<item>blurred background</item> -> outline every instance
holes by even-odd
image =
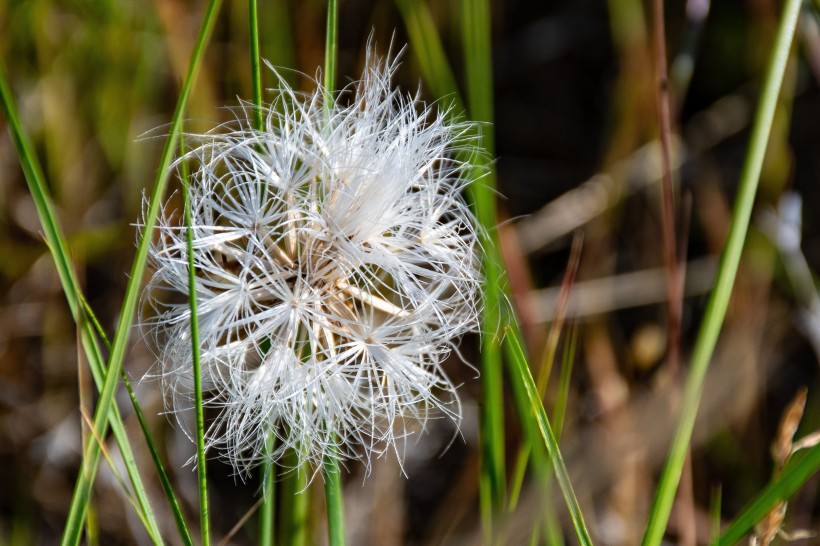
[[[570,380],[561,445],[590,529],[599,544],[637,545],[674,426],[671,414],[726,233],[752,118],[780,10],[778,0],[669,1],[666,10],[679,258],[687,263],[681,326],[682,369],[669,366],[667,292],[664,276],[659,148],[649,2],[638,0],[492,1],[496,163],[501,218],[498,226],[513,297],[534,363],[540,362],[575,232],[584,236],[558,353],[546,399],[548,411],[557,402],[560,371]],[[143,192],[155,178],[165,125],[169,122],[204,7],[200,1],[0,0],[0,56],[9,74],[25,128],[34,141],[90,303],[108,332],[113,331],[133,255]],[[752,225],[728,315],[707,382],[688,469],[668,528],[671,543],[705,544],[709,537],[709,512],[719,494],[721,517],[731,520],[770,479],[773,466],[770,450],[783,410],[804,386],[809,394],[798,437],[820,428],[820,307],[814,278],[820,261],[820,15],[817,2],[805,5],[769,145]],[[0,119],[0,448],[0,545],[55,544],[62,529],[81,456],[81,407],[92,408],[95,391],[4,120]],[[466,415],[459,437],[444,419],[409,446],[403,471],[394,459],[376,461],[368,478],[359,464],[349,464],[344,501],[350,545],[480,544],[478,411],[481,391],[475,371],[453,358],[449,372],[461,388]],[[429,101],[440,99],[423,78],[406,22],[409,13],[430,13],[463,93],[463,60],[457,0],[340,0],[339,83],[344,84],[359,76],[369,34],[382,54],[408,43],[395,83]],[[251,97],[246,2],[225,2],[187,111],[186,130],[201,131],[232,117],[227,108]],[[325,1],[259,0],[262,55],[295,86],[308,91],[324,56]],[[136,391],[191,520],[196,512],[196,474],[187,462],[195,447],[163,416],[158,384],[146,381]],[[112,472],[102,463],[93,498],[101,545],[149,543]],[[209,463],[215,538],[224,537],[255,504],[258,480],[240,481],[226,464]],[[560,496],[551,504],[530,478],[508,522],[504,544],[527,544],[534,524],[548,509],[569,529]],[[173,523],[126,397],[119,401],[157,513],[173,544]],[[815,476],[790,503],[784,528],[818,530],[820,481]],[[153,357],[135,330],[124,369],[136,381],[153,365]],[[508,460],[515,460],[521,434],[511,403],[507,412]],[[314,541],[325,541],[321,495],[316,494]],[[255,542],[254,520],[230,538],[232,545]],[[478,363],[479,338],[462,341],[465,358]],[[264,73],[264,85],[276,85],[272,72]]]

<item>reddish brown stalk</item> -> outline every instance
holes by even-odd
[[[573,238],[569,259],[556,304],[555,314],[549,332],[536,384],[539,394],[543,398],[554,361],[560,335],[565,319],[572,287],[578,270],[583,242],[583,233],[578,231]]]
[[[654,47],[656,60],[655,65],[658,114],[662,155],[662,224],[664,263],[667,273],[668,304],[669,308],[668,327],[668,366],[673,375],[678,374],[680,362],[680,325],[682,304],[677,262],[677,239],[675,231],[675,206],[674,189],[671,170],[671,119],[669,91],[663,0],[653,0]]]
[[[671,119],[663,0],[653,0],[653,15],[655,62],[657,101],[662,157],[662,222],[664,263],[667,280],[668,304],[668,331],[667,364],[671,377],[676,378],[680,373],[680,348],[683,285],[682,280],[683,272],[678,268],[674,188],[671,169]],[[679,505],[679,518],[683,531],[679,537],[681,545],[690,546],[696,545],[696,528],[691,466],[691,454],[688,453],[678,495]]]

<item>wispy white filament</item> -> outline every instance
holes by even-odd
[[[438,112],[391,88],[392,64],[369,61],[362,79],[326,107],[323,88],[303,97],[281,81],[273,104],[264,108],[265,130],[252,130],[250,105],[239,112],[237,120],[206,134],[185,136],[190,149],[177,163],[187,162],[192,170],[189,180],[205,406],[215,409],[216,417],[206,434],[207,447],[216,448],[242,473],[265,457],[278,458],[288,447],[297,451],[302,462],[319,464],[326,453],[367,460],[406,439],[414,423],[443,413],[458,422],[461,410],[454,387],[441,368],[457,337],[477,328],[480,280],[476,222],[461,197],[471,167],[454,156],[474,153],[471,126],[450,121],[446,112]],[[146,322],[157,350],[161,377],[168,404],[184,424],[183,414],[193,407],[193,389],[186,239],[180,213],[163,216],[149,256],[155,269],[145,295],[155,313]],[[264,452],[265,439],[272,433],[278,437],[276,453]]]

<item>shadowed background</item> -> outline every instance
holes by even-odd
[[[575,230],[584,231],[584,241],[564,332],[577,335],[561,445],[590,529],[599,543],[631,545],[639,541],[674,422],[669,414],[679,391],[676,372],[665,365],[667,313],[662,254],[658,137],[648,4],[636,0],[537,2],[507,0],[492,3],[496,162],[502,216],[499,227],[513,295],[535,364],[543,348]],[[26,130],[32,136],[89,300],[107,330],[113,330],[134,249],[143,191],[151,182],[202,11],[203,3],[166,0],[153,2],[0,0],[0,55],[8,70]],[[771,478],[770,449],[782,411],[803,385],[810,390],[799,437],[820,427],[819,378],[820,310],[813,278],[820,256],[820,88],[820,12],[807,5],[787,73],[761,181],[757,207],[726,324],[710,372],[692,451],[691,493],[674,508],[669,533],[684,543],[707,542],[710,508],[716,489],[722,492],[721,514],[729,520]],[[0,544],[55,544],[63,525],[81,454],[81,407],[90,413],[96,393],[77,343],[77,337],[4,121],[0,120],[0,397]],[[716,2],[667,2],[667,27],[678,204],[678,242],[688,263],[682,326],[684,367],[726,233],[760,83],[777,23],[779,1]],[[350,463],[344,494],[349,544],[479,544],[477,416],[481,393],[475,372],[454,358],[448,370],[462,389],[466,417],[459,437],[444,419],[408,446],[403,475],[394,458],[376,461],[368,478],[359,464]],[[225,2],[188,108],[186,130],[202,131],[232,117],[228,108],[251,96],[246,3]],[[339,83],[360,75],[369,34],[382,54],[410,42],[395,82],[426,100],[453,100],[434,96],[422,76],[404,17],[417,1],[340,1]],[[324,1],[260,0],[261,54],[298,88],[309,90],[324,56]],[[188,515],[196,514],[196,476],[186,462],[195,448],[164,416],[157,382],[145,381],[137,391]],[[148,540],[109,467],[102,463],[92,506],[102,544],[144,544]],[[214,534],[218,541],[255,505],[258,481],[239,482],[226,464],[209,463]],[[560,498],[550,505],[529,479],[518,508],[510,517],[505,544],[527,543],[533,525],[548,509],[565,519]],[[463,82],[457,1],[427,2],[460,86]],[[119,403],[164,530],[174,528],[126,399]],[[786,529],[818,529],[818,481],[815,476],[790,503]],[[154,357],[136,334],[124,368],[134,380],[152,367]],[[517,454],[517,420],[507,411],[508,460]],[[315,496],[315,541],[325,540],[321,495]],[[463,356],[477,363],[479,338],[464,339]],[[232,537],[231,544],[252,544],[254,522]],[[555,403],[561,363],[555,364],[546,409]],[[265,71],[263,85],[275,86],[274,74]]]

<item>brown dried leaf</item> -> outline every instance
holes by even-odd
[[[793,439],[802,418],[806,402],[807,394],[807,389],[803,388],[798,391],[793,400],[785,411],[781,420],[777,435],[772,447],[772,455],[775,463],[776,473],[780,471],[786,463],[793,452]]]

